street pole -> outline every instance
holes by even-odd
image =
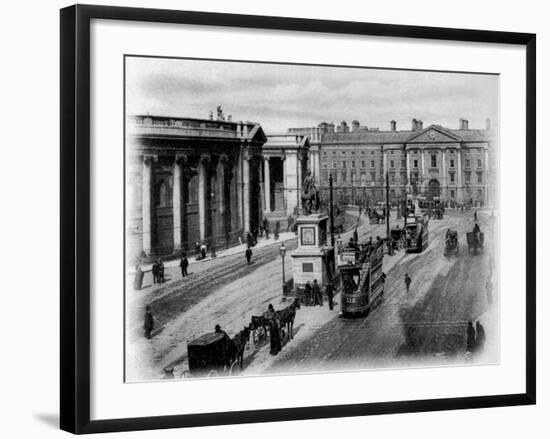
[[[329,200],[330,206],[329,204],[330,225],[331,245],[334,249],[335,242],[334,237],[334,229],[333,224],[334,220],[333,201],[333,179],[332,174],[329,174]]]
[[[282,285],[283,297],[286,297],[286,288],[285,269],[285,261],[286,249],[284,245],[284,240],[280,248],[280,253],[282,260],[282,278],[283,282]]]
[[[283,254],[282,259],[282,269],[283,287],[283,295],[285,292],[286,283],[285,276],[285,257]]]
[[[386,173],[386,236],[389,242],[390,234],[390,226],[389,222],[390,218],[389,201],[389,178],[387,170]]]
[[[351,174],[351,203],[354,207],[355,205],[355,187],[353,185],[353,171]]]

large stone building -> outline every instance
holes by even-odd
[[[330,173],[333,177],[333,182],[338,197],[351,201],[381,201],[385,199],[386,173],[388,174],[390,198],[394,202],[408,194],[437,197],[446,202],[466,203],[470,202],[480,205],[494,204],[496,195],[496,134],[487,119],[485,129],[470,129],[468,120],[460,119],[458,130],[435,125],[424,128],[423,121],[414,119],[410,130],[398,130],[396,122],[391,120],[388,131],[360,126],[359,121],[353,121],[351,129],[345,121],[337,125],[324,123],[312,128],[290,128],[289,133],[309,135],[312,151],[311,169],[321,187],[326,189]]]
[[[273,223],[279,221],[282,231],[287,225],[288,216],[295,214],[299,208],[301,183],[307,169],[309,143],[305,136],[287,134],[267,137],[259,124],[250,122],[232,122],[219,114],[217,119],[198,119],[137,115],[128,117],[126,143],[126,204],[127,252],[130,263],[138,255],[145,253],[148,257],[174,255],[183,250],[194,249],[196,241],[218,249],[237,244],[245,238],[247,231],[258,231],[265,215]]]
[[[126,190],[127,246],[129,255],[134,256],[143,252],[147,255],[161,255],[174,254],[180,250],[193,248],[196,242],[206,242],[217,247],[235,244],[248,231],[259,225],[263,217],[262,196],[262,146],[266,141],[266,137],[260,125],[255,123],[207,119],[178,118],[139,115],[129,117],[127,125],[126,148]]]

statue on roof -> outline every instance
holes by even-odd
[[[219,121],[223,121],[225,120],[223,111],[221,106],[217,106],[217,120]]]

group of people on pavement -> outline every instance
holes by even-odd
[[[152,265],[153,284],[154,283],[164,283],[165,281],[165,271],[164,264],[160,258]]]
[[[304,306],[323,306],[323,296],[321,288],[315,278],[312,285],[308,280],[304,287]],[[330,310],[333,310],[334,302],[333,304],[335,286],[330,278],[325,288],[325,294],[326,294]]]

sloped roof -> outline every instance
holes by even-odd
[[[362,143],[385,144],[403,144],[411,142],[420,137],[425,133],[433,129],[457,142],[483,142],[490,141],[494,135],[493,131],[476,129],[460,130],[449,129],[438,125],[431,125],[419,131],[366,131],[342,133],[326,133],[322,135],[322,143]]]

